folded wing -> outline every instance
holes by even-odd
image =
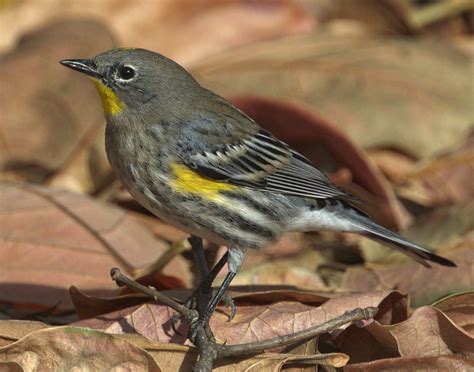
[[[356,199],[335,186],[324,173],[312,165],[304,156],[293,150],[285,143],[277,139],[267,131],[262,129],[254,134],[238,141],[216,145],[213,149],[207,148],[196,152],[182,151],[181,158],[187,165],[202,175],[212,179],[249,187],[256,188],[266,191],[311,198],[335,198]]]

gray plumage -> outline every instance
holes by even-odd
[[[260,127],[250,118],[223,98],[204,88],[178,64],[159,54],[141,49],[114,49],[89,60],[74,60],[62,61],[65,65],[93,76],[117,95],[124,107],[121,112],[107,115],[106,148],[110,163],[133,196],[145,207],[162,219],[190,233],[229,247],[229,270],[234,273],[238,272],[247,248],[260,249],[273,242],[286,231],[309,231],[325,229],[360,233],[380,241],[408,255],[426,266],[431,261],[448,266],[455,266],[453,262],[436,255],[377,224],[353,206],[354,197],[336,187],[323,172],[313,166],[309,160]],[[222,190],[216,198],[207,198],[197,192],[178,191],[172,186],[177,176],[173,172],[173,163],[185,167],[208,179],[235,186]]]

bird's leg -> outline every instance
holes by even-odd
[[[202,238],[192,235],[191,235],[188,240],[191,246],[193,256],[195,262],[197,266],[198,276],[198,282],[201,283],[207,276],[209,272],[207,263],[204,251]]]
[[[207,309],[210,297],[212,283],[220,271],[228,261],[229,252],[226,252],[212,269],[206,275],[201,281],[198,287],[186,301],[185,306],[191,309],[195,309],[199,303],[207,308],[198,309],[201,318]],[[202,244],[202,239],[192,236],[189,240],[192,247],[194,257],[198,266],[198,271],[200,276],[204,273],[203,266],[207,272],[207,265]],[[231,320],[235,314],[236,308],[232,298],[225,296],[221,296],[224,303],[232,309],[229,316],[229,320]],[[177,333],[177,324],[181,316],[178,312],[172,316],[171,323],[173,328]],[[200,297],[206,296],[207,298],[200,300]]]
[[[224,295],[225,292],[240,269],[244,259],[244,252],[241,248],[231,247],[223,258],[227,255],[228,257],[228,261],[229,271],[225,277],[223,282],[209,303],[204,316],[199,317],[201,322],[207,323],[212,315],[212,314]],[[231,320],[235,314],[235,305],[234,307]]]
[[[242,265],[244,257],[244,252],[242,249],[234,247],[230,247],[226,255],[224,255],[215,267],[217,273],[220,270],[225,262],[223,259],[227,256],[229,271],[220,287],[218,289],[216,293],[208,304],[207,309],[203,312],[199,308],[199,318],[190,322],[189,338],[195,345],[199,340],[199,336],[204,331],[210,331],[209,325],[209,321],[216,307],[221,300],[225,292]],[[208,274],[208,279],[214,269]],[[222,263],[221,267],[218,266]]]
[[[192,234],[188,240],[191,246],[192,251],[194,258],[195,264],[197,265],[198,283],[201,283],[198,287],[193,293],[186,301],[186,306],[191,309],[192,308],[194,309],[198,307],[198,311],[200,315],[204,310],[204,306],[209,302],[211,295],[210,293],[211,285],[210,283],[207,287],[203,285],[209,275],[209,271],[205,255],[202,238],[193,235]]]
[[[218,274],[224,266],[228,261],[228,256],[229,256],[228,252],[226,252],[208,274],[200,284],[196,291],[201,291],[206,289],[210,289],[214,280]]]
[[[237,273],[229,271],[226,276],[223,282],[209,303],[203,317],[200,320],[203,322],[208,322],[212,314],[215,310],[218,304],[221,300],[225,292],[234,278]],[[229,317],[231,320],[235,314],[235,310],[234,309]],[[235,309],[235,304],[233,308]]]
[[[206,277],[200,284],[196,291],[190,296],[196,298],[199,293],[204,293],[209,294],[212,286],[212,284],[218,274],[224,266],[228,261],[229,255],[227,251],[221,258],[218,262],[211,270]],[[228,321],[232,320],[234,316],[236,311],[236,307],[233,299],[229,295],[223,294],[220,299],[225,305],[230,308],[230,313],[228,316]],[[206,306],[208,306],[209,301],[206,301]],[[204,311],[200,311],[201,315]],[[216,294],[212,297],[215,298]],[[200,309],[201,310],[205,309]]]

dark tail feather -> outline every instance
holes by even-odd
[[[409,241],[398,234],[387,229],[366,218],[361,216],[356,223],[364,230],[364,234],[371,238],[400,251],[409,256],[426,267],[431,267],[427,261],[434,262],[444,266],[454,267],[458,266],[455,263],[447,259],[437,255],[414,243]]]

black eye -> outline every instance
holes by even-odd
[[[135,73],[134,69],[128,66],[122,66],[119,70],[119,77],[124,80],[129,80],[133,78],[135,74]]]

